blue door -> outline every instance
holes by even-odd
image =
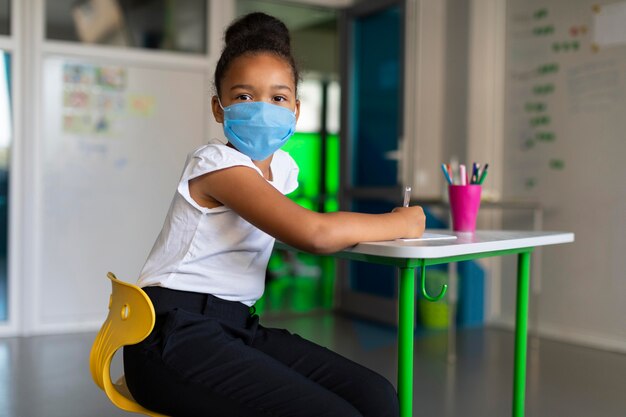
[[[345,210],[374,213],[389,212],[401,202],[401,186],[398,182],[399,178],[397,152],[402,134],[403,116],[404,19],[405,11],[404,0],[362,2],[344,13],[342,24],[342,76],[343,88],[341,150],[341,208]],[[395,269],[390,267],[351,262],[343,272],[349,275],[349,291],[363,293],[392,299],[396,291]]]

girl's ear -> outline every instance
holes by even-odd
[[[212,111],[215,119],[217,123],[223,124],[224,118],[223,110],[220,105],[218,99],[218,98],[215,94],[212,98],[211,103]]]
[[[299,99],[297,99],[296,102],[296,123],[299,118],[300,114],[300,104],[301,104]]]

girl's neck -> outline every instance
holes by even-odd
[[[261,161],[257,161],[253,160],[253,162],[261,171],[264,178],[269,181],[273,181],[273,177],[271,167],[271,162],[273,158],[273,155],[272,155],[266,159]]]

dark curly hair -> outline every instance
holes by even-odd
[[[285,60],[291,67],[296,87],[300,78],[297,65],[291,51],[289,31],[283,22],[272,16],[259,12],[255,12],[243,16],[234,21],[227,29],[224,36],[225,44],[215,70],[214,77],[214,83],[217,94],[220,95],[220,84],[231,63],[237,58],[243,55],[269,52]]]

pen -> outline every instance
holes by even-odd
[[[471,184],[477,184],[479,179],[478,175],[479,171],[480,164],[475,162],[474,162],[472,166]]]
[[[444,176],[447,182],[451,185],[452,183],[452,179],[451,179],[446,167],[446,165],[442,163],[441,166]]]
[[[406,186],[404,192],[404,196],[403,207],[407,207],[409,206],[411,190],[411,186]]]
[[[464,164],[460,164],[459,167],[460,185],[466,185],[466,168]]]
[[[452,170],[452,168],[450,164],[446,164],[446,167],[450,181],[451,184],[454,184],[454,174]]]
[[[490,164],[486,163],[483,169],[482,173],[478,182],[479,185],[483,185],[482,184],[485,179],[487,174],[487,170],[489,165]]]

